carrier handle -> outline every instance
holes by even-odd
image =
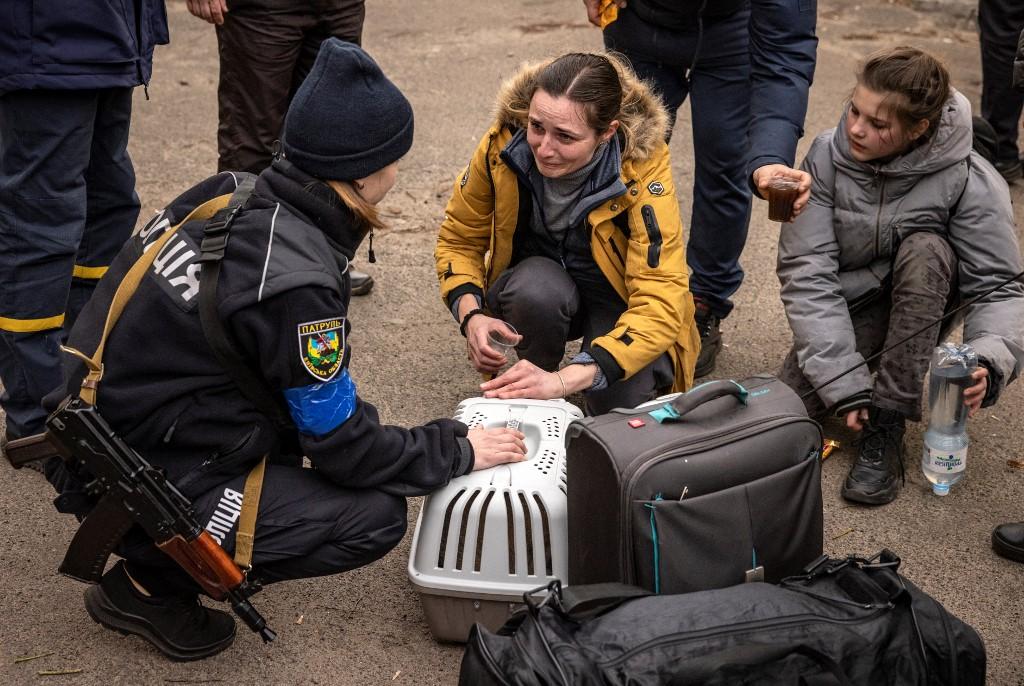
[[[733,380],[716,380],[699,385],[669,402],[661,410],[655,411],[660,413],[665,410],[663,417],[658,421],[678,421],[686,414],[709,401],[728,396],[735,397],[742,405],[746,405],[749,393],[745,387]]]

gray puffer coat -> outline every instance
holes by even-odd
[[[1007,184],[991,165],[971,150],[972,132],[970,105],[964,96],[954,90],[933,136],[925,143],[894,159],[878,164],[859,162],[850,155],[844,115],[838,127],[818,135],[801,166],[813,176],[810,201],[796,221],[782,225],[776,269],[801,371],[816,386],[864,359],[857,353],[849,308],[879,294],[885,287],[899,240],[912,233],[928,230],[945,236],[959,259],[958,281],[961,299],[965,301],[1022,271]],[[964,340],[973,345],[991,374],[985,405],[993,404],[1004,386],[1018,376],[1024,358],[1024,288],[1019,281],[1000,289],[966,310]],[[869,370],[862,367],[817,392],[828,407],[873,387]]]

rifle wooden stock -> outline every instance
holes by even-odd
[[[196,539],[188,540],[178,534],[165,541],[157,544],[162,551],[171,557],[200,584],[208,595],[218,601],[226,598],[230,592],[242,585],[244,577],[233,561],[205,530]]]
[[[46,459],[50,457],[60,457],[62,452],[49,439],[47,433],[41,433],[26,437],[9,441],[4,448],[5,457],[15,469],[19,469],[30,462]]]

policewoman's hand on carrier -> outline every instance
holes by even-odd
[[[517,430],[506,428],[497,428],[487,429],[480,427],[469,430],[467,438],[473,446],[474,456],[474,471],[484,469],[506,463],[520,462],[526,459],[525,435]]]

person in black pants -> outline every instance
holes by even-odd
[[[194,15],[216,25],[220,66],[218,90],[218,171],[242,171],[257,174],[270,164],[281,132],[288,105],[313,64],[322,41],[332,36],[360,46],[365,13],[365,0],[188,0],[189,11]],[[352,295],[368,295],[375,284],[370,274],[351,269]]]
[[[802,135],[808,95],[816,60],[816,2],[805,0],[584,0],[590,22],[602,28],[605,47],[625,54],[637,75],[654,86],[674,122],[677,110],[689,96],[691,103],[695,170],[691,220],[686,256],[701,342],[695,374],[698,378],[712,373],[722,342],[720,323],[732,310],[731,296],[740,288],[744,274],[739,262],[746,240],[751,207],[751,192],[765,198],[769,181],[778,174],[799,182],[800,194],[793,208],[797,215],[809,199],[811,177],[793,167],[797,142]]]
[[[11,3],[0,12],[0,380],[4,389],[0,403],[6,415],[6,441],[41,433],[46,415],[41,405],[44,395],[62,383],[59,347],[104,271],[133,231],[140,207],[135,190],[135,173],[127,149],[134,87],[149,83],[154,46],[169,42],[163,0],[143,0],[129,3]]]
[[[1009,183],[1020,178],[1024,172],[1018,147],[1018,134],[1024,102],[1024,91],[1013,88],[1014,57],[1018,39],[1024,27],[1024,4],[1018,0],[979,0],[978,15],[982,68],[981,116],[995,129],[998,145],[995,167]]]

